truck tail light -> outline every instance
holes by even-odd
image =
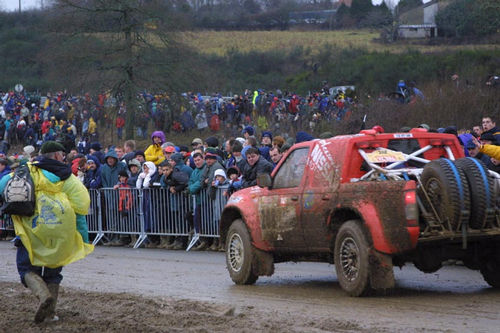
[[[405,187],[404,195],[405,211],[406,218],[408,227],[414,227],[418,226],[418,209],[416,197],[416,191],[414,187],[414,182],[408,182],[412,183],[411,189],[407,189],[408,183]]]

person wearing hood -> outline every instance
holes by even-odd
[[[154,183],[159,181],[159,176],[156,165],[153,162],[147,161],[142,165],[142,171],[139,175],[137,179],[136,186],[137,189],[145,189],[152,188]],[[150,204],[151,198],[151,193],[148,191],[144,191],[143,194],[144,220],[146,233],[151,232],[151,224],[152,224]],[[152,237],[148,236],[148,240],[146,242],[146,248],[154,248],[158,246],[157,237]]]
[[[84,184],[87,189],[100,189],[102,184],[101,179],[101,165],[98,159],[94,156],[89,156],[87,160],[86,166],[87,170],[86,170],[84,178]]]
[[[148,147],[144,153],[146,161],[153,162],[157,166],[163,162],[165,158],[162,147],[161,147],[164,142],[165,144],[165,134],[161,131],[154,131],[151,136],[152,144]]]
[[[114,150],[109,150],[104,159],[105,163],[101,168],[101,172],[102,184],[103,188],[112,188],[116,183],[118,179],[118,175],[121,171],[125,170],[126,172],[126,167],[123,163],[119,162],[118,158]]]
[[[55,311],[58,295],[59,285],[63,278],[61,273],[64,266],[84,258],[94,250],[94,246],[88,243],[88,230],[85,216],[89,210],[90,198],[87,190],[81,182],[73,175],[69,166],[63,163],[65,147],[56,142],[50,141],[44,143],[41,148],[41,155],[32,163],[28,163],[27,167],[32,178],[36,194],[34,213],[30,216],[11,215],[14,222],[15,230],[18,237],[14,243],[17,248],[16,265],[22,284],[30,289],[39,301],[38,309],[34,317],[35,323],[41,323],[47,318],[58,320]],[[1,178],[0,187],[2,194],[13,173]]]
[[[184,163],[184,159],[181,153],[175,153],[171,155],[170,160],[169,160],[173,167],[174,167],[174,171],[179,171],[185,173],[188,177],[188,179],[191,175],[193,171],[193,169],[188,166]]]
[[[133,159],[129,161],[128,165],[129,171],[129,175],[128,184],[132,187],[136,187],[137,180],[141,170],[141,164],[137,159]]]

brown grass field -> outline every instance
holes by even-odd
[[[364,30],[305,31],[208,31],[184,32],[179,36],[183,41],[203,53],[223,56],[233,49],[245,53],[255,50],[262,51],[292,49],[301,45],[306,53],[314,54],[324,45],[329,44],[337,48],[360,48],[372,51],[398,53],[412,49],[427,53],[447,51],[455,51],[469,49],[499,49],[498,43],[494,43],[458,45],[440,45],[433,40],[421,40],[403,41],[393,44],[384,44],[380,42],[380,30]]]

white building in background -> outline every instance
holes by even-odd
[[[398,30],[398,38],[432,38],[437,37],[438,32],[436,23],[435,18],[438,12],[439,8],[439,0],[433,0],[424,4],[416,10],[423,10],[423,22],[419,24],[409,24],[399,25]]]

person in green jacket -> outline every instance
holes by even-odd
[[[201,197],[200,192],[203,187],[201,182],[202,180],[202,174],[205,172],[206,164],[202,154],[198,152],[193,155],[193,160],[196,167],[191,174],[189,179],[188,186],[189,193],[195,195],[194,227],[194,232],[195,234],[187,248],[188,251],[199,239],[199,234],[201,230]],[[206,247],[206,242],[201,241],[199,245],[195,249],[200,250]]]

